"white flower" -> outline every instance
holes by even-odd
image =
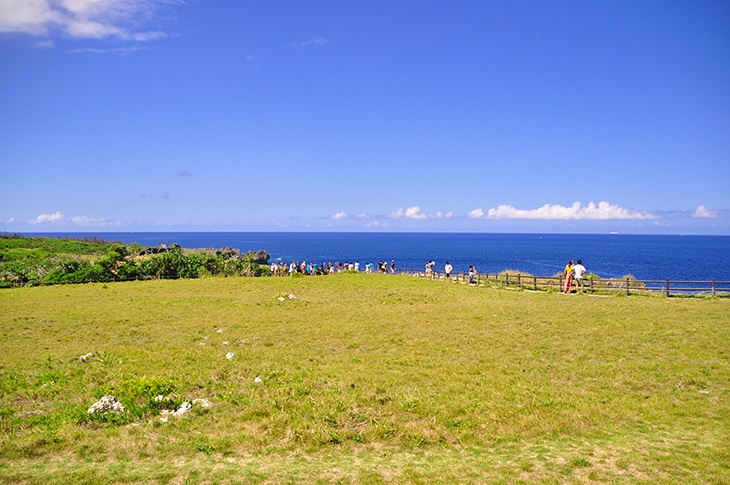
[[[230,360],[231,359],[233,358],[234,354],[233,352],[229,352],[226,354],[226,358]]]
[[[280,301],[285,301],[285,298],[283,297],[278,297],[277,299]]]
[[[224,329],[225,328],[219,328],[217,331],[217,333],[223,333]]]
[[[261,383],[263,382],[261,377],[260,376],[256,376],[254,380],[255,383]]]

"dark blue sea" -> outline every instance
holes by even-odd
[[[93,238],[154,246],[162,242],[169,245],[176,243],[186,248],[236,248],[242,251],[265,249],[271,255],[270,260],[320,262],[374,262],[395,260],[397,267],[422,269],[428,260],[434,260],[439,271],[448,260],[456,271],[466,271],[471,264],[480,272],[496,273],[508,269],[541,276],[553,276],[562,270],[569,259],[581,259],[589,272],[607,278],[631,275],[642,280],[707,280],[730,281],[730,236],[629,235],[617,234],[602,235],[443,233],[332,233],[236,232],[163,232],[105,233],[47,233],[42,235],[56,237]]]

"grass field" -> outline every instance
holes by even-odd
[[[598,296],[493,289],[399,276],[341,274],[327,277],[227,278],[57,286],[1,290],[0,300],[0,480],[6,483],[343,483],[730,483],[730,299]],[[101,397],[112,394],[129,410],[124,414],[90,415],[86,410]],[[212,407],[194,404],[190,412],[162,421],[161,409],[173,410],[195,399],[206,399]]]

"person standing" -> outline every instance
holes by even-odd
[[[395,274],[395,263],[393,259],[390,264],[390,270],[391,274]]]
[[[566,279],[565,281],[564,292],[565,294],[571,293],[574,268],[573,261],[569,260],[564,270],[564,274]]]
[[[583,293],[584,287],[584,282],[583,277],[587,270],[583,265],[581,260],[579,259],[573,269],[576,286],[579,289],[580,293]]]
[[[452,265],[447,261],[445,264],[444,268],[444,272],[447,280],[450,280],[452,271],[453,269]]]

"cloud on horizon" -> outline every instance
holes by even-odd
[[[147,42],[170,36],[167,32],[155,29],[148,30],[147,25],[158,23],[160,10],[166,6],[182,4],[182,0],[3,0],[0,4],[0,32],[14,32],[46,37],[58,32],[72,39],[112,39],[133,42]],[[35,44],[43,48],[52,48],[54,43],[48,42]]]
[[[473,219],[526,219],[549,220],[641,220],[656,219],[656,216],[646,212],[627,209],[603,201],[598,204],[591,202],[584,207],[580,202],[575,202],[572,206],[552,205],[548,204],[536,209],[518,209],[510,205],[501,205],[496,208],[491,208],[485,213],[482,208],[476,208],[467,213],[467,217]]]
[[[693,218],[718,218],[720,214],[720,210],[708,209],[703,205],[699,205],[692,215]]]
[[[56,225],[65,226],[67,225],[89,227],[109,227],[111,226],[118,227],[122,225],[117,222],[109,221],[103,218],[94,218],[85,216],[65,217],[59,210],[51,214],[40,214],[34,219],[28,221],[28,224],[35,225]]]
[[[435,213],[425,213],[421,212],[420,206],[412,206],[405,209],[400,208],[396,211],[388,214],[385,216],[391,219],[399,219],[403,218],[410,219],[451,219],[454,213],[450,211],[445,213],[440,211]]]

